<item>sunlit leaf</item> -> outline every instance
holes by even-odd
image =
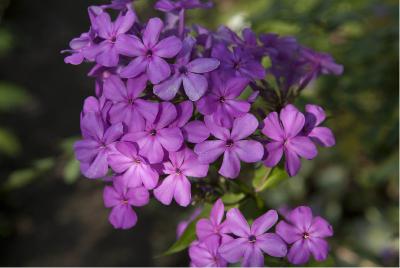
[[[17,138],[14,134],[4,129],[0,129],[0,153],[2,153],[9,156],[15,156],[19,154],[21,150],[21,146],[20,143]]]
[[[265,190],[266,189],[274,187],[289,177],[285,170],[278,166],[271,169],[266,167],[262,167],[258,170],[256,175],[253,181],[253,188],[254,186],[256,192],[261,192]]]
[[[63,176],[64,180],[67,184],[71,184],[75,182],[79,178],[80,172],[79,163],[75,158],[71,158],[66,164],[63,171]]]

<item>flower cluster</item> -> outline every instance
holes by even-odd
[[[329,249],[325,238],[332,236],[333,232],[331,225],[324,219],[318,216],[314,218],[309,207],[301,206],[287,212],[283,219],[275,226],[275,233],[271,230],[278,221],[278,213],[272,209],[255,219],[250,226],[238,208],[233,208],[227,211],[225,221],[224,203],[219,199],[215,203],[211,211],[209,219],[201,219],[197,222],[196,229],[197,240],[192,243],[189,249],[189,253],[192,267],[226,267],[228,263],[236,263],[240,261],[243,267],[258,267],[264,265],[264,254],[274,257],[281,258],[287,256],[288,261],[293,264],[300,265],[306,263],[312,255],[316,261],[322,261],[326,259]]]
[[[329,74],[340,75],[344,69],[329,56],[299,45],[295,38],[268,34],[257,35],[248,27],[239,35],[223,25],[214,32],[199,25],[188,27],[185,22],[186,10],[198,8],[210,8],[213,3],[196,0],[159,0],[154,7],[167,15],[165,20],[155,17],[143,22],[137,15],[131,0],[114,0],[110,4],[89,7],[90,29],[71,41],[65,62],[74,65],[89,62],[95,64],[88,75],[95,79],[95,94],[85,100],[81,116],[82,139],[74,144],[74,148],[83,175],[91,179],[103,179],[107,184],[104,190],[104,205],[112,209],[109,220],[115,228],[132,228],[138,220],[132,207],[146,206],[152,194],[161,204],[170,205],[174,199],[180,206],[188,206],[192,200],[192,183],[208,176],[211,164],[225,180],[239,178],[242,164],[262,162],[269,167],[278,166],[284,154],[286,171],[291,176],[297,175],[301,165],[300,158],[313,159],[317,154],[316,145],[330,147],[336,143],[331,129],[321,126],[326,117],[323,108],[309,103],[302,114],[292,103],[297,95],[320,75]],[[276,212],[270,211],[254,222],[251,229],[238,210],[230,210],[227,217],[231,223],[227,233],[223,232],[223,204],[219,201],[214,208],[211,221],[198,228],[199,241],[192,245],[191,256],[205,250],[215,255],[219,265],[243,259],[243,265],[261,265],[262,252],[278,257],[286,256],[286,244],[275,234],[265,233],[278,219]],[[287,257],[294,263],[302,263],[308,254],[296,257],[302,244],[285,235],[279,234],[288,243],[294,243]],[[204,242],[205,229],[210,228],[219,235],[212,237],[213,243]],[[297,219],[280,224],[282,230],[288,230],[301,220]],[[318,253],[309,246],[311,252],[318,261],[326,255]],[[307,246],[319,240],[308,239]],[[110,10],[119,14],[113,19]],[[265,59],[269,59],[270,65],[265,65]],[[262,111],[258,103],[264,103]]]

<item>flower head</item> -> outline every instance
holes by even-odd
[[[138,154],[139,150],[136,144],[128,142],[118,142],[115,146],[115,150],[109,154],[108,159],[109,164],[112,169],[116,172],[120,174],[125,183],[129,187],[136,187],[143,186],[147,189],[151,189],[155,188],[158,182],[159,176],[158,172],[150,165],[146,159],[142,157]]]
[[[100,115],[93,112],[89,112],[83,116],[81,124],[83,140],[77,141],[74,145],[75,154],[77,159],[80,161],[82,173],[87,177],[93,179],[102,177],[106,175],[108,170],[108,164],[107,160],[108,156],[113,149],[115,143],[123,134],[123,127],[121,123],[115,124],[107,128],[107,127],[102,120]]]
[[[267,232],[278,220],[278,215],[275,210],[271,210],[254,220],[253,224],[250,227],[246,220],[237,208],[233,208],[228,211],[227,216],[226,225],[230,233],[233,233],[237,238],[222,244],[219,251],[222,257],[230,263],[235,263],[241,260],[243,266],[264,266],[264,259],[263,252],[274,257],[284,257],[287,253],[287,248],[285,242],[276,234]]]
[[[231,128],[233,123],[234,119],[242,116],[249,112],[251,104],[244,100],[239,100],[237,99],[245,89],[249,83],[248,79],[237,77],[229,77],[224,81],[223,77],[221,77],[219,73],[212,74],[212,84],[210,92],[198,101],[197,105],[198,111],[204,115],[211,115],[215,122],[220,125],[227,128]]]
[[[267,157],[264,162],[265,166],[272,167],[278,164],[282,157],[283,153],[285,154],[285,166],[286,170],[290,176],[296,175],[299,170],[301,165],[300,161],[300,157],[303,157],[307,159],[312,159],[317,155],[317,151],[316,147],[308,137],[300,135],[305,123],[305,116],[292,105],[288,105],[282,109],[279,116],[277,112],[273,112],[268,115],[264,121],[264,128],[262,129],[262,133],[272,140],[266,145]]]
[[[170,100],[174,98],[183,83],[184,90],[186,94],[191,101],[196,101],[202,97],[208,88],[208,83],[207,78],[202,74],[208,73],[218,68],[220,62],[216,59],[210,58],[198,58],[190,61],[193,46],[196,42],[191,38],[185,40],[182,50],[178,55],[174,66],[175,74],[169,79],[154,87],[154,93],[162,99],[165,100]]]
[[[169,59],[174,57],[178,54],[182,47],[181,41],[176,36],[170,36],[164,39],[160,40],[160,35],[164,27],[163,22],[158,18],[153,18],[148,21],[149,22],[144,30],[142,39],[136,36],[127,36],[124,40],[124,52],[126,56],[135,57],[121,72],[121,77],[128,78],[136,77],[141,74],[146,73],[149,80],[154,84],[158,84],[170,76],[171,72],[170,65],[163,59],[165,58]]]
[[[169,161],[165,162],[163,172],[168,175],[154,191],[155,196],[162,204],[169,205],[174,198],[178,204],[182,206],[188,206],[191,200],[191,184],[187,177],[195,177],[197,178],[206,177],[208,172],[208,165],[200,163],[196,154],[188,148],[184,148],[177,152],[169,152]]]
[[[151,164],[160,163],[164,160],[164,149],[168,152],[174,152],[180,149],[183,143],[183,136],[181,130],[177,127],[169,127],[169,124],[175,120],[177,116],[177,111],[173,104],[166,102],[160,104],[159,108],[159,112],[157,116],[153,121],[147,120],[140,120],[136,118],[130,122],[129,133],[124,136],[123,140],[137,143],[139,147],[139,153],[147,159]]]
[[[136,224],[137,220],[137,216],[135,212],[132,208],[132,206],[139,207],[148,204],[149,200],[149,193],[144,187],[128,188],[120,177],[115,177],[114,180],[113,186],[106,186],[103,193],[104,205],[108,208],[112,208],[109,218],[110,223],[117,229],[127,229],[132,228]]]
[[[218,199],[215,203],[211,211],[209,219],[201,219],[197,222],[196,227],[196,234],[199,240],[202,241],[215,237],[220,241],[226,232],[226,225],[223,221],[224,215],[224,205],[221,199]]]
[[[311,209],[305,206],[300,206],[286,214],[285,220],[279,222],[276,228],[276,233],[285,240],[285,242],[291,245],[287,258],[292,263],[296,265],[301,265],[307,262],[311,254],[312,254],[317,261],[324,261],[327,257],[329,249],[328,243],[326,242],[325,238],[332,236],[333,232],[332,226],[324,219],[320,217],[313,217]]]
[[[240,161],[248,163],[253,163],[262,159],[264,152],[263,146],[259,142],[252,140],[247,140],[246,138],[255,132],[258,126],[258,122],[254,115],[248,114],[234,120],[232,130],[218,126],[210,117],[206,116],[204,121],[212,134],[218,140],[210,140],[200,143],[195,146],[194,150],[199,156],[200,161],[206,163],[211,163],[217,160],[220,155],[224,154],[222,165],[219,171],[220,174],[228,178],[235,178],[239,175],[240,169]]]

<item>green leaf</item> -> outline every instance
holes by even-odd
[[[71,158],[66,164],[64,168],[63,173],[64,181],[68,184],[74,184],[79,177],[80,173],[79,163],[75,158]]]
[[[205,218],[209,216],[212,206],[209,204],[205,204],[201,213],[197,218],[188,225],[184,232],[178,240],[165,252],[161,255],[165,256],[174,254],[184,250],[196,239],[196,232],[195,234],[197,221],[202,218]]]
[[[14,134],[4,129],[0,129],[0,152],[3,153],[8,156],[15,156],[19,154],[21,150],[21,148],[20,144],[18,140]]]
[[[30,183],[36,178],[38,174],[36,173],[38,172],[33,169],[22,169],[24,170],[19,170],[15,171],[10,175],[8,179],[4,185],[5,190],[12,190],[20,188],[25,186]]]
[[[253,188],[254,186],[256,192],[261,192],[269,188],[273,188],[274,187],[289,177],[285,170],[278,166],[272,169],[265,167],[261,167],[256,173],[256,175],[253,181]]]
[[[221,197],[222,200],[225,205],[232,205],[236,204],[242,200],[246,195],[243,193],[233,193],[229,192],[225,194]]]
[[[16,85],[9,83],[4,82],[0,82],[0,111],[9,111],[15,108],[23,106],[30,102],[32,98],[31,97],[24,89]]]

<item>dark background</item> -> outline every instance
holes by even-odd
[[[102,183],[81,178],[70,146],[79,136],[79,115],[84,98],[94,93],[93,81],[85,75],[91,67],[84,64],[77,67],[64,64],[60,50],[66,49],[70,40],[88,29],[87,7],[92,4],[101,4],[101,1],[61,0],[0,0],[0,247],[0,265],[21,266],[187,266],[186,253],[169,257],[155,258],[174,242],[176,223],[188,216],[190,209],[166,207],[154,202],[144,208],[137,209],[140,222],[130,231],[114,230],[107,220],[108,212],[102,205]],[[315,49],[331,53],[346,68],[343,77],[324,77],[308,89],[298,103],[314,102],[326,108],[331,117],[328,123],[337,136],[337,146],[332,149],[322,149],[316,161],[303,163],[302,173],[264,194],[268,205],[276,208],[284,204],[310,204],[332,222],[336,233],[332,241],[332,265],[371,266],[398,266],[398,214],[398,99],[398,2],[389,0],[319,1],[308,0],[292,1],[254,0],[217,0],[216,10],[189,12],[192,21],[211,27],[226,23],[236,30],[250,24],[258,33],[267,32],[294,35],[302,43]],[[150,8],[155,1],[138,0],[139,17],[144,18],[156,15]]]

